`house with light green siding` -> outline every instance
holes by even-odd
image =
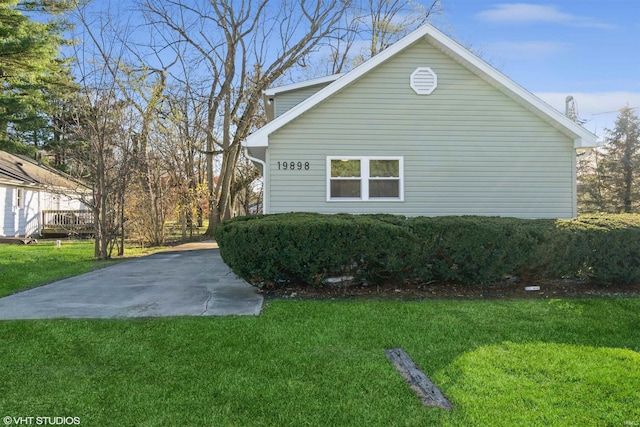
[[[426,24],[348,73],[270,89],[265,92],[265,103],[270,121],[244,142],[248,157],[261,168],[264,179],[264,213],[276,213],[298,211],[326,213],[386,213],[410,216],[477,215],[531,218],[570,218],[576,216],[576,149],[597,146],[597,137],[548,105],[432,26]]]

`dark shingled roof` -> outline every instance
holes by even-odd
[[[76,188],[82,185],[78,184],[70,177],[59,171],[39,163],[35,160],[23,155],[11,154],[0,150],[0,183],[18,186],[51,187],[57,187]]]

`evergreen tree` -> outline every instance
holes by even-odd
[[[51,137],[51,116],[60,100],[66,98],[75,91],[67,61],[61,58],[60,49],[66,42],[62,35],[67,26],[63,20],[55,18],[43,23],[30,18],[28,14],[40,17],[47,15],[54,16],[70,9],[71,3],[65,0],[0,0],[0,148],[25,152],[27,147],[31,145],[35,148],[45,145]]]
[[[578,209],[580,213],[599,212],[606,212],[609,210],[603,192],[602,176],[599,172],[601,171],[602,153],[603,152],[597,148],[586,152],[578,153],[577,171],[578,175]]]
[[[627,106],[620,110],[614,129],[608,131],[604,155],[601,164],[601,173],[605,192],[608,196],[610,206],[614,212],[638,212],[639,205],[640,157],[640,121],[631,108]]]
[[[640,212],[640,120],[631,107],[627,106],[620,110],[613,130],[607,130],[606,143],[603,149],[594,151],[590,158],[582,161],[579,167],[583,172],[580,177],[581,185],[580,201],[582,211],[594,211],[616,213],[623,213]]]

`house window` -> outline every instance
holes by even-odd
[[[17,188],[16,191],[16,207],[19,208],[24,208],[24,189],[22,188]]]
[[[330,165],[331,170],[330,195],[331,198],[361,198],[361,190],[362,168],[360,159],[332,159]]]
[[[327,164],[327,201],[355,201],[390,200],[403,201],[403,157],[351,157],[327,157]]]

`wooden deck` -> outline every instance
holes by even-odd
[[[63,235],[88,235],[94,233],[94,219],[92,211],[82,210],[46,210],[42,212],[42,222],[43,226],[42,233],[43,236]]]

